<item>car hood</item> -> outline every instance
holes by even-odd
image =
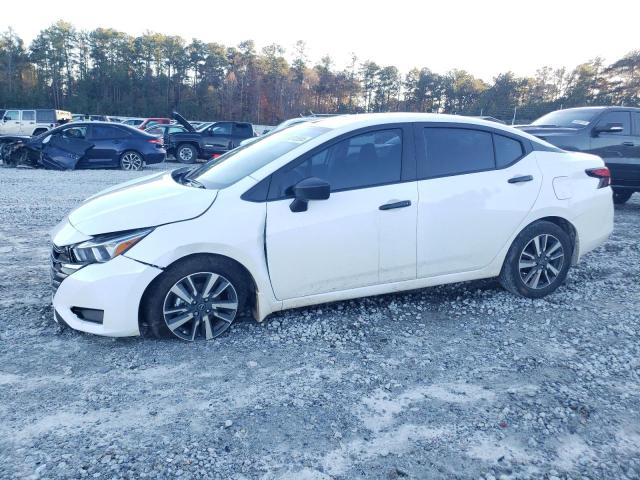
[[[557,135],[574,135],[579,132],[580,129],[576,128],[562,127],[548,127],[532,125],[521,125],[516,128],[535,136],[541,136],[543,137]]]
[[[180,124],[185,127],[185,129],[189,132],[195,132],[195,128],[181,115],[177,112],[174,111],[172,114],[173,119],[174,119]]]
[[[217,196],[217,190],[202,189],[182,185],[176,182],[170,173],[159,173],[124,183],[104,190],[90,197],[68,215],[68,222],[80,232],[87,235],[93,235],[149,227],[191,219],[199,216],[209,208]]]

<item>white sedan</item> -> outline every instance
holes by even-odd
[[[598,156],[563,151],[519,130],[477,119],[433,114],[370,114],[333,117],[292,126],[203,165],[150,176],[105,190],[86,200],[54,229],[52,258],[55,318],[75,329],[108,336],[140,335],[173,336],[186,340],[214,338],[224,332],[239,314],[250,309],[258,322],[278,310],[496,276],[509,292],[536,299],[555,291],[582,256],[607,240],[613,228],[613,208],[609,172]]]

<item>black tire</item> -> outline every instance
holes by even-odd
[[[121,170],[139,171],[143,170],[145,165],[144,158],[140,153],[133,150],[123,152],[120,158],[119,165]]]
[[[177,146],[175,153],[175,158],[178,162],[186,164],[190,164],[195,163],[198,157],[198,152],[196,148],[192,144],[188,144],[184,143]]]
[[[164,308],[171,289],[182,279],[190,275],[203,275],[207,273],[212,273],[229,282],[235,291],[235,298],[237,302],[237,309],[233,318],[229,321],[224,323],[221,328],[214,328],[214,338],[224,333],[237,318],[241,316],[246,309],[250,290],[250,280],[242,269],[229,259],[208,255],[194,255],[175,263],[169,267],[158,277],[151,284],[143,296],[140,308],[141,332],[145,335],[160,338],[171,338],[175,337],[187,340],[179,331],[172,331],[165,320]],[[205,336],[205,329],[203,321],[199,327],[195,338],[201,338]],[[196,302],[206,303],[206,299],[196,297]],[[212,323],[221,321],[211,315]],[[194,321],[190,321],[189,325],[193,325]],[[198,308],[194,306],[188,308]]]
[[[516,238],[510,248],[504,262],[499,278],[501,285],[509,292],[528,298],[541,298],[555,291],[565,280],[570,267],[573,253],[573,244],[570,237],[564,229],[554,223],[542,220],[534,223],[525,228]],[[529,253],[524,253],[525,249],[530,252],[529,248],[535,248],[535,238],[541,236],[549,236],[545,242],[550,238],[559,241],[562,248],[563,256],[561,265],[557,260],[548,261],[546,255],[540,259],[528,259]],[[538,277],[539,285],[534,279],[538,272],[533,272],[533,277],[528,276],[534,269],[539,269],[541,273]],[[521,256],[524,264],[529,264],[526,262],[536,263],[536,266],[521,268]],[[558,272],[551,282],[548,277],[555,275],[548,269],[552,267]],[[538,284],[540,288],[533,288],[524,281]],[[557,250],[553,252],[553,256],[558,255]],[[545,286],[544,277],[549,280]],[[550,263],[551,267],[547,267]]]
[[[613,189],[613,203],[617,205],[623,204],[627,202],[631,197],[633,193],[632,191],[620,190]]]

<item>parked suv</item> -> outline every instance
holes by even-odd
[[[4,111],[0,125],[0,135],[20,135],[35,136],[70,121],[72,117],[70,112],[51,109],[29,109],[25,110],[15,109],[8,109]]]
[[[633,193],[640,191],[640,108],[614,107],[584,107],[555,111],[541,117],[529,125],[519,128],[565,150],[586,152],[598,155],[603,159],[611,172],[614,203],[621,204],[629,200]]]
[[[222,154],[240,145],[243,140],[254,136],[253,126],[249,123],[224,121],[214,123],[195,128],[183,117],[175,111],[173,115],[177,122],[184,126],[187,131],[182,133],[173,133],[168,136],[167,153],[175,156],[176,160],[182,163],[194,163],[199,157],[208,159]]]

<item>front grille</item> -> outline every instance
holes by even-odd
[[[54,294],[61,282],[84,265],[75,263],[74,264],[69,247],[59,247],[52,243],[51,262],[51,281]]]

